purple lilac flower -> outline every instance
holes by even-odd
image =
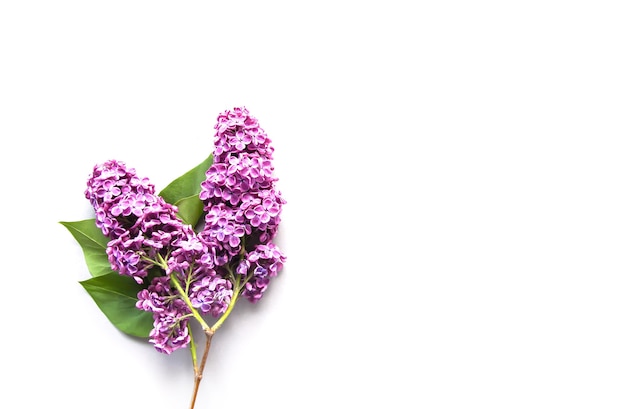
[[[251,250],[257,245],[269,245],[277,232],[282,207],[286,202],[276,188],[275,183],[278,179],[273,176],[272,154],[273,150],[270,140],[255,118],[251,116],[246,108],[242,107],[227,111],[218,116],[214,141],[215,145],[213,165],[206,171],[206,179],[201,185],[200,198],[203,202],[206,213],[203,236],[218,243],[217,255],[218,265],[224,265],[239,255]],[[251,288],[249,293],[262,294],[261,288],[265,288],[259,274],[257,279],[247,281]],[[240,266],[236,266],[238,272],[245,269]]]
[[[113,270],[125,275],[133,277],[138,283],[142,283],[158,254],[165,257],[170,250],[171,244],[185,235],[184,225],[176,215],[178,209],[155,194],[155,189],[148,179],[138,177],[135,170],[126,166],[123,162],[111,160],[95,167],[89,178],[85,194],[94,208],[96,215],[96,224],[110,240],[107,247],[107,255]]]
[[[106,251],[107,256],[112,269],[122,275],[130,276],[139,284],[143,283],[143,279],[148,275],[148,270],[152,267],[152,263],[146,259],[146,251],[144,247],[144,237],[140,236],[132,237],[127,230],[123,235],[115,239],[109,241]]]
[[[154,187],[147,179],[137,177],[135,169],[126,167],[125,162],[110,160],[94,167],[88,179],[85,197],[89,200],[95,211],[96,217],[96,224],[102,231],[105,236],[113,239],[122,235],[126,229],[130,228],[141,214],[140,209],[155,201]]]
[[[210,313],[216,317],[225,311],[232,297],[232,284],[216,274],[214,269],[215,261],[213,254],[214,243],[205,241],[188,225],[182,225],[179,230],[174,231],[170,236],[176,238],[167,243],[168,253],[166,275],[154,278],[148,289],[139,292],[138,297],[137,308],[154,313],[154,327],[150,334],[150,341],[158,351],[168,354],[179,348],[186,346],[189,341],[189,334],[187,325],[190,314],[190,310],[172,285],[171,280],[175,278],[184,287],[189,287],[184,283],[193,283],[187,294],[191,301],[194,308],[198,308],[203,313]]]
[[[246,226],[242,221],[237,219],[233,208],[223,203],[220,203],[208,208],[205,218],[205,228],[202,234],[204,238],[219,244],[218,253],[226,257],[221,257],[218,263],[221,265],[225,259],[229,259],[237,255],[241,249],[241,239],[246,233],[250,233],[250,229],[246,230]]]
[[[226,311],[233,295],[232,285],[231,281],[225,279],[215,274],[206,276],[192,285],[190,298],[194,308],[200,309],[203,314],[210,314],[217,317]]]
[[[168,277],[163,276],[154,278],[149,287],[139,292],[136,308],[153,313],[154,325],[151,331],[149,340],[159,352],[170,354],[174,351],[187,345],[190,341],[190,336],[188,328],[188,323],[190,315],[190,311],[184,302],[173,291],[170,286]]]
[[[250,278],[246,283],[242,295],[252,303],[256,303],[262,296],[266,290],[271,278],[276,276],[282,268],[285,261],[285,256],[275,244],[271,243],[257,245],[255,249],[247,254],[247,258],[239,264],[244,265],[247,269],[246,274],[250,274]],[[237,272],[241,274],[243,270],[238,268]]]
[[[167,262],[168,266],[168,274],[176,273],[178,279],[184,281],[201,278],[205,275],[211,275],[215,274],[214,268],[215,264],[214,251],[215,243],[204,240],[204,238],[196,234],[192,227],[188,225],[184,225],[176,239],[169,246],[169,254]]]
[[[272,277],[276,276],[283,266],[285,256],[272,241],[277,232],[282,206],[286,203],[275,186],[277,179],[273,175],[271,140],[246,108],[235,108],[218,116],[215,138],[214,163],[207,171],[199,196],[206,212],[204,230],[198,234],[176,216],[177,208],[156,195],[154,187],[147,178],[139,178],[133,169],[118,161],[109,161],[95,167],[89,179],[85,193],[96,213],[96,224],[109,239],[107,254],[112,268],[121,274],[131,276],[142,285],[155,263],[164,268],[165,275],[153,278],[149,286],[138,293],[137,308],[153,313],[154,327],[150,334],[150,341],[158,351],[169,354],[189,343],[188,321],[191,316],[191,309],[183,300],[172,280],[178,281],[186,291],[192,307],[203,313],[217,317],[226,311],[234,295],[234,284],[243,297],[254,303],[258,301],[266,290]]]
[[[108,241],[107,252],[112,269],[123,275],[132,276],[138,283],[142,283],[158,254],[164,257],[170,252],[173,243],[187,235],[190,227],[184,224],[175,216],[176,208],[163,201],[161,197],[156,196],[156,201],[142,208],[143,213],[138,217],[134,224],[118,237]]]
[[[189,330],[187,325],[189,318],[184,318],[178,309],[172,309],[171,314],[159,314],[155,321],[153,330],[151,330],[149,342],[154,344],[155,349],[161,353],[170,354],[177,349],[185,347],[190,341],[190,337]]]
[[[168,266],[171,271],[170,274],[175,274],[180,281],[191,283],[188,294],[193,307],[198,309],[205,314],[210,314],[216,317],[222,314],[227,308],[233,295],[232,283],[216,273],[217,262],[214,256],[217,245],[214,241],[208,240],[204,237],[197,235],[189,225],[183,229],[185,235],[171,245],[172,250],[168,260]]]
[[[263,231],[270,231],[275,232],[278,226],[279,216],[281,212],[281,208],[284,201],[275,190],[265,190],[258,192],[257,197],[251,197],[241,204],[241,210],[247,222],[253,227]]]
[[[138,284],[142,284],[155,264],[167,259],[166,275],[154,278],[147,289],[141,290],[138,295],[137,308],[154,313],[154,327],[150,334],[150,342],[161,352],[168,354],[190,342],[187,325],[190,314],[189,308],[170,282],[172,273],[180,283],[194,282],[207,284],[193,287],[188,296],[198,302],[202,311],[216,314],[225,310],[233,293],[228,294],[230,282],[225,285],[215,271],[216,257],[215,244],[204,240],[196,234],[191,226],[185,224],[176,216],[177,208],[154,194],[154,188],[147,179],[140,179],[133,169],[129,169],[121,162],[109,161],[95,167],[89,179],[86,194],[96,212],[96,223],[110,239],[106,250],[111,267],[120,274],[132,277]],[[211,276],[219,281],[211,283]]]

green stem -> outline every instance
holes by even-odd
[[[170,280],[174,285],[183,300],[190,310],[192,314],[200,324],[204,332],[206,332],[211,330],[210,326],[206,323],[202,317],[192,305],[191,301],[188,296],[186,291],[182,287],[175,275],[175,272],[169,271]],[[158,265],[167,272],[169,268],[164,258],[159,254],[157,254],[157,261],[154,263]],[[189,283],[187,281],[186,286],[187,287]]]
[[[238,299],[239,294],[241,289],[239,282],[240,279],[238,275],[235,282],[235,290],[226,311],[222,315],[215,323],[210,329],[213,332],[217,331],[228,317],[232,311]]]
[[[187,326],[189,332],[190,344],[190,352],[192,357],[192,361],[194,370],[194,374],[198,375],[196,374],[198,373],[197,358],[197,353],[196,346],[194,340],[190,323],[188,321]]]
[[[175,275],[172,271],[170,274],[170,280],[178,291],[180,293],[181,297],[190,310],[194,317],[200,324],[204,332],[211,329],[209,325],[205,322],[203,318],[193,306],[189,298],[179,282],[175,276]]]

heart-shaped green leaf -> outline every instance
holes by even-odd
[[[199,222],[203,212],[203,205],[198,196],[201,189],[201,184],[206,178],[206,172],[213,163],[213,155],[211,154],[200,164],[174,180],[158,194],[168,203],[175,205],[179,208],[179,217],[186,223],[190,224],[195,227]]]
[[[81,246],[88,269],[91,275],[95,277],[111,273],[112,272],[106,251],[107,244],[109,240],[95,224],[95,219],[89,219],[85,220],[72,222],[59,222],[67,228]]]
[[[136,306],[138,300],[137,294],[143,287],[135,282],[133,278],[115,273],[114,273],[91,278],[80,283],[90,295],[101,310],[113,325],[121,331],[129,335],[142,338],[147,338],[153,326],[153,320],[152,313],[138,309]]]

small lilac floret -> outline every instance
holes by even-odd
[[[192,286],[191,291],[191,300],[194,308],[199,308],[204,313],[217,317],[226,311],[233,295],[232,285],[231,281],[225,279],[219,276],[215,275],[213,276],[206,276]]]
[[[190,311],[186,305],[171,288],[168,277],[161,276],[154,278],[149,287],[140,291],[137,296],[138,300],[135,306],[139,309],[153,313],[154,325],[151,331],[149,340],[159,352],[170,354],[174,351],[187,345],[190,341],[190,337],[188,329],[189,313]]]
[[[253,275],[246,284],[242,295],[251,302],[255,303],[259,301],[266,290],[272,277],[275,277],[282,268],[286,258],[280,250],[275,244],[271,242],[267,244],[260,244],[252,251],[247,254],[247,263],[250,267],[248,269],[253,271]]]

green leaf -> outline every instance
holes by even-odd
[[[135,308],[138,300],[137,294],[143,287],[135,282],[133,278],[115,273],[104,275],[92,278],[79,282],[91,296],[101,310],[113,325],[121,331],[129,335],[142,338],[147,338],[153,326],[153,320],[152,313]]]
[[[90,273],[94,277],[101,276],[112,272],[106,251],[107,244],[109,240],[95,224],[95,219],[86,219],[86,220],[71,222],[59,222],[67,228],[82,248],[86,264]]]
[[[181,176],[174,180],[159,193],[165,200],[167,202],[172,204],[184,198],[198,194],[200,191],[200,184],[206,179],[206,172],[213,163],[213,155],[211,154],[201,163]]]
[[[196,226],[202,215],[204,210],[204,205],[197,194],[196,195],[181,199],[174,204],[178,207],[178,215],[184,222],[193,226]]]
[[[206,172],[213,163],[213,155],[211,154],[201,163],[181,176],[172,181],[169,185],[164,188],[159,194],[166,202],[177,206],[179,210],[178,215],[184,222],[195,227],[198,223],[203,213],[203,205],[198,196],[201,189],[201,184],[206,178]]]

